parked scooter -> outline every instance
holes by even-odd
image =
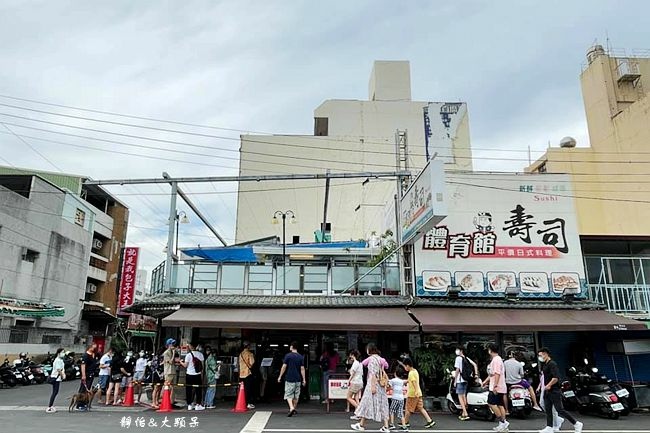
[[[590,372],[584,371],[579,371],[573,367],[569,371],[573,388],[570,390],[565,390],[563,385],[563,397],[568,403],[569,408],[573,402],[578,410],[581,414],[590,413],[608,417],[612,419],[618,419],[625,408],[615,393],[611,391],[609,383],[594,383],[598,381],[594,375],[598,372],[597,368],[592,368]],[[588,366],[588,360],[585,358],[585,366]],[[575,399],[571,394],[571,390],[575,395]]]
[[[16,374],[9,363],[8,359],[6,357],[3,364],[0,367],[0,378],[3,384],[7,386],[12,388],[17,385],[19,380],[16,376]]]
[[[529,390],[519,385],[510,385],[508,388],[508,393],[509,411],[510,415],[523,419],[527,418],[531,414],[533,409],[532,405],[532,401]]]
[[[492,422],[495,418],[494,413],[489,409],[488,402],[488,398],[489,390],[478,385],[469,386],[466,394],[467,400],[467,409],[468,415],[478,418],[484,419]],[[460,415],[462,410],[458,396],[455,389],[454,383],[455,381],[449,370],[446,371],[451,377],[449,388],[449,391],[446,398],[449,411],[455,415]]]
[[[75,360],[73,352],[66,352],[64,360],[64,369],[66,377],[66,380],[73,380],[81,378],[81,372],[79,366]]]

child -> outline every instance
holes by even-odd
[[[392,390],[392,393],[390,409],[390,429],[395,431],[395,418],[397,417],[401,423],[399,426],[400,430],[404,431],[408,431],[404,415],[404,396],[403,389],[405,381],[400,376],[400,371],[396,369],[393,373],[393,377],[389,382],[389,386]]]
[[[406,404],[406,411],[405,415],[406,427],[410,427],[409,421],[410,415],[417,412],[421,413],[426,420],[425,428],[432,428],[436,423],[431,418],[423,406],[423,395],[419,381],[419,373],[413,367],[413,362],[409,359],[405,359],[403,362],[404,367],[408,373],[408,390]]]

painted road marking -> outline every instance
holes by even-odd
[[[240,432],[241,433],[261,433],[266,430],[264,430],[272,414],[272,411],[256,411],[252,416],[248,422]]]

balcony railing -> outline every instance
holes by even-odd
[[[382,266],[372,269],[364,265],[349,265],[341,266],[322,264],[317,265],[293,264],[284,269],[282,265],[253,265],[205,263],[173,264],[170,293],[232,294],[267,295],[331,295],[344,294],[401,295],[398,266],[394,264]],[[164,264],[152,271],[152,294],[164,293]]]
[[[589,295],[590,299],[601,304],[605,305],[608,311],[615,313],[638,318],[650,318],[650,285],[625,285],[603,284],[591,284],[589,287]]]

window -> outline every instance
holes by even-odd
[[[42,336],[42,344],[61,344],[62,338],[60,335],[47,335],[47,334]]]
[[[29,331],[25,329],[12,329],[10,332],[9,343],[27,343]]]
[[[328,136],[328,118],[319,117],[315,117],[317,118],[314,118],[314,135],[317,136]]]
[[[85,215],[86,215],[84,211],[80,209],[76,209],[74,220],[75,224],[79,225],[83,227],[85,224]]]
[[[39,252],[27,248],[23,248],[22,260],[28,262],[34,263],[38,257],[39,256]]]

